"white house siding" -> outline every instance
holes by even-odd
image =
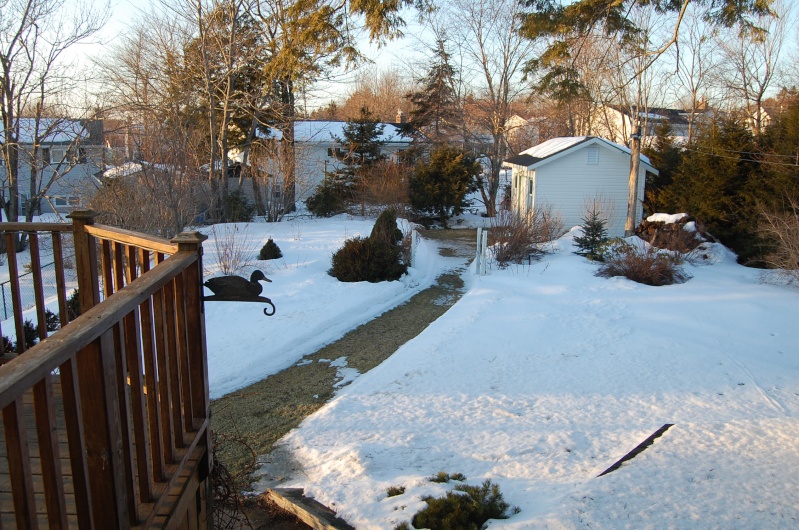
[[[532,160],[529,166],[519,165],[520,159],[508,161],[513,170],[512,206],[515,211],[524,214],[535,208],[551,207],[553,213],[559,215],[566,229],[583,224],[589,201],[597,198],[609,219],[608,231],[611,236],[623,236],[627,212],[630,153],[624,146],[615,147],[603,140],[591,140],[581,144],[585,137],[553,139],[528,150],[523,153],[540,159]],[[643,211],[642,203],[647,165],[642,161],[639,173],[636,223],[641,219]],[[529,193],[531,183],[533,194]]]
[[[627,210],[629,170],[629,157],[617,150],[599,145],[599,157],[597,165],[588,165],[588,148],[584,147],[558,159],[548,163],[537,170],[536,203],[538,207],[549,205],[560,215],[566,229],[582,224],[586,213],[586,203],[594,198],[599,198],[611,205],[612,212],[608,231],[611,236],[623,236]],[[642,168],[639,177],[639,200],[636,216],[636,221],[640,220],[642,215],[642,205],[640,201],[643,197],[645,178],[645,172]]]

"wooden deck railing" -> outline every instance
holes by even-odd
[[[0,407],[3,416],[0,464],[0,522],[3,528],[93,528],[102,529],[158,527],[210,528],[207,497],[210,457],[209,402],[202,291],[202,242],[206,237],[196,232],[182,233],[170,241],[94,224],[91,212],[74,212],[71,225],[0,223],[6,239],[17,337],[22,337],[24,324],[19,289],[13,286],[19,270],[13,244],[16,232],[28,233],[40,342],[27,350],[22,339],[16,357],[0,366]],[[42,234],[49,233],[57,271],[64,269],[64,235],[72,234],[81,314],[70,323],[67,308],[67,286],[62,275],[57,277],[57,306],[61,329],[47,337],[44,298],[37,274]]]

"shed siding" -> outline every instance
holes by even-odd
[[[513,209],[522,214],[528,212],[527,183],[535,174],[534,207],[551,206],[553,213],[559,214],[566,230],[581,224],[586,212],[586,203],[595,197],[601,197],[603,202],[611,204],[612,218],[608,230],[610,237],[623,236],[627,210],[629,170],[629,155],[600,143],[584,146],[539,166],[534,171],[514,165]],[[645,180],[645,168],[640,169],[636,223],[640,221],[643,210],[642,203]],[[598,159],[589,165],[589,148],[598,149]]]
[[[629,170],[629,157],[615,149],[599,145],[599,159],[596,165],[588,165],[588,148],[582,148],[543,166],[538,169],[536,200],[538,206],[551,205],[554,211],[559,213],[566,229],[583,224],[582,219],[586,213],[586,202],[596,197],[601,197],[612,204],[612,218],[608,230],[610,236],[623,236],[627,209]],[[645,176],[643,170],[639,179],[639,201],[636,221],[640,220]]]

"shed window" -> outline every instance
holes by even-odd
[[[598,163],[599,150],[595,147],[591,147],[587,149],[587,165],[597,165]]]

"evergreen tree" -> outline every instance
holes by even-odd
[[[429,162],[422,161],[418,163],[410,179],[409,188],[409,197],[411,205],[417,212],[436,214],[445,226],[451,216],[460,214],[467,205],[466,196],[469,192],[475,190],[475,177],[480,174],[481,168],[480,164],[457,148],[447,145],[441,145],[433,148]]]
[[[420,87],[418,91],[409,93],[406,97],[413,103],[414,107],[410,113],[411,123],[414,129],[424,133],[425,137],[435,143],[446,141],[457,129],[458,112],[457,107],[457,96],[455,88],[455,80],[456,70],[450,63],[450,56],[446,49],[444,40],[438,39],[433,51],[434,59],[426,75],[417,81]]]
[[[642,149],[642,153],[649,158],[653,166],[659,170],[658,174],[647,173],[645,191],[645,196],[643,200],[645,215],[649,215],[660,212],[669,212],[670,208],[662,196],[663,189],[671,185],[674,175],[682,160],[683,152],[681,148],[675,145],[671,126],[667,121],[657,125],[655,132],[656,136],[653,146]]]
[[[339,159],[343,162],[344,166],[331,175],[333,188],[338,188],[344,195],[356,200],[360,197],[364,187],[364,180],[369,178],[370,169],[378,162],[384,158],[381,149],[385,142],[380,139],[383,133],[384,125],[376,122],[368,108],[362,107],[358,118],[348,121],[343,128],[343,137],[334,136],[335,140],[342,145],[341,151],[337,151]]]
[[[718,121],[699,133],[694,143],[688,146],[682,163],[674,175],[672,184],[662,192],[664,200],[676,212],[685,212],[702,222],[710,233],[736,252],[743,263],[757,255],[759,242],[756,235],[759,208],[758,203],[770,195],[768,167],[759,163],[754,155],[759,149],[755,138],[745,124],[738,120],[731,118]]]
[[[579,249],[574,253],[587,257],[591,260],[603,261],[602,247],[608,240],[607,224],[605,219],[601,217],[600,213],[596,208],[592,208],[583,219],[583,236],[578,236],[573,239]]]

